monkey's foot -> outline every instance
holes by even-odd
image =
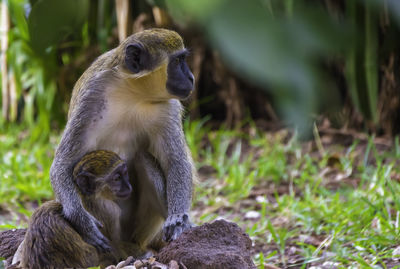
[[[173,241],[173,240],[177,239],[182,232],[192,227],[191,223],[190,223],[188,214],[184,213],[182,214],[175,214],[168,216],[168,217],[164,224],[163,229],[163,240],[167,242]]]

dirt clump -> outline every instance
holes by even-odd
[[[159,262],[167,264],[172,260],[176,261],[187,268],[196,269],[212,269],[227,268],[236,269],[256,268],[251,257],[251,251],[252,243],[249,237],[237,224],[223,220],[218,220],[211,223],[207,223],[184,232],[179,238],[169,244],[160,251],[156,258]]]

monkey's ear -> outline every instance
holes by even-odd
[[[78,187],[83,195],[91,195],[95,193],[96,188],[96,184],[95,177],[93,174],[87,172],[83,172],[78,174],[75,180]]]
[[[137,43],[133,44],[131,44],[126,47],[125,56],[125,63],[127,67],[130,71],[134,73],[138,73],[143,70],[147,69],[149,60],[149,55],[147,51],[141,44]]]

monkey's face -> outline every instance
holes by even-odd
[[[182,99],[186,98],[190,95],[194,88],[194,77],[188,66],[186,62],[186,57],[188,53],[187,50],[183,49],[174,53],[169,56],[167,71],[168,79],[167,77],[166,87],[169,93]]]
[[[185,99],[191,94],[194,88],[194,77],[186,62],[186,58],[188,51],[184,48],[182,39],[176,32],[163,29],[152,29],[134,35],[127,39],[125,45],[125,57],[124,62],[125,68],[135,76],[135,85],[140,84],[147,93],[157,98],[174,98]]]
[[[129,181],[129,178],[127,166],[125,163],[121,163],[112,173],[109,174],[105,180],[106,185],[105,190],[107,192],[109,191],[115,197],[119,199],[126,199],[130,196],[132,191],[132,187]]]
[[[116,168],[102,176],[97,176],[90,172],[86,171],[82,171],[76,176],[75,181],[82,194],[88,196],[93,195],[100,196],[106,199],[112,200],[121,199],[125,199],[130,196],[132,191],[132,187],[129,181],[129,175],[128,177],[127,167],[125,163],[120,163]]]

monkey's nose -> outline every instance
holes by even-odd
[[[189,81],[193,84],[194,84],[194,75],[192,74],[191,73],[188,77]]]

